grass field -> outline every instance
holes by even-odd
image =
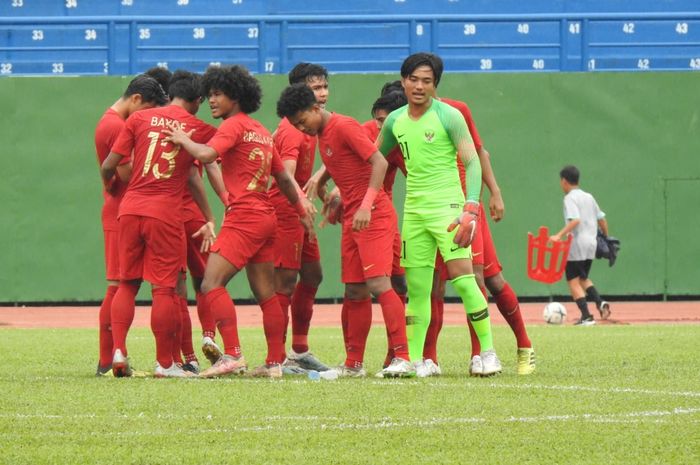
[[[700,463],[700,325],[621,325],[586,328],[534,326],[529,330],[538,350],[538,372],[526,378],[515,375],[513,340],[508,327],[495,327],[497,348],[504,363],[504,374],[492,379],[470,379],[467,375],[467,330],[459,327],[445,327],[440,343],[443,377],[420,380],[346,380],[313,382],[302,378],[286,378],[280,381],[241,379],[201,380],[98,379],[93,376],[97,350],[96,330],[0,329],[0,391],[0,464],[205,464],[540,464],[595,464]],[[322,328],[312,330],[311,339],[320,358],[334,363],[343,359],[340,329]],[[147,329],[134,329],[128,340],[135,368],[152,369],[153,338]],[[262,361],[263,345],[262,329],[241,329],[243,348],[252,366]],[[384,349],[383,328],[374,328],[368,346],[367,366],[374,372],[379,367]]]

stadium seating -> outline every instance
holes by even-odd
[[[157,65],[201,71],[213,63],[241,63],[257,73],[285,73],[299,60],[320,62],[333,72],[394,72],[407,54],[418,51],[432,51],[444,57],[448,71],[481,72],[529,72],[643,70],[700,70],[700,7],[695,0],[639,0],[632,2],[601,0],[503,0],[496,2],[485,0],[309,0],[302,2],[290,0],[7,0],[0,5],[0,75],[103,74],[119,75],[133,74]]]

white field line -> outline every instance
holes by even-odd
[[[307,417],[291,416],[259,417],[260,422],[272,422],[272,424],[246,425],[241,426],[185,429],[183,432],[189,435],[198,434],[256,432],[279,432],[300,431],[307,432],[357,430],[388,430],[404,428],[429,428],[453,425],[501,423],[535,423],[578,422],[632,424],[647,423],[664,423],[667,418],[682,415],[693,415],[700,414],[700,408],[677,407],[671,410],[662,410],[644,411],[613,414],[596,414],[592,413],[519,417],[491,418],[477,417],[417,419],[397,419],[385,418],[377,421],[360,423],[337,422],[338,417],[321,417],[311,416]],[[37,419],[96,418],[112,419],[117,418],[160,418],[159,414],[152,416],[141,414],[131,416],[125,415],[112,416],[84,415],[75,415],[3,414],[2,417],[17,419]],[[164,430],[136,430],[132,428],[126,431],[93,431],[87,434],[94,436],[170,436],[173,432]],[[86,432],[52,431],[34,431],[34,436],[71,436],[77,434],[84,435]],[[298,421],[303,418],[311,423],[290,425],[273,421]],[[25,433],[19,430],[2,434],[0,436],[12,436]],[[193,419],[194,415],[183,415],[182,418]],[[211,415],[197,418],[213,420]]]

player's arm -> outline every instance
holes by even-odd
[[[224,205],[227,206],[228,202],[228,193],[225,187],[223,180],[221,169],[218,162],[213,162],[204,164],[204,167],[206,171],[209,182],[215,192]]]
[[[325,191],[324,186],[329,178],[325,165],[322,164],[320,168],[311,176],[302,189],[310,200],[317,198],[321,198],[322,202],[325,198]],[[325,179],[323,183],[321,181]]]
[[[179,126],[173,124],[167,129],[163,129],[162,132],[166,135],[164,141],[179,145],[189,153],[196,159],[204,163],[210,163],[215,161],[219,156],[215,149],[205,144],[194,142],[191,138],[194,130],[187,132],[183,131]]]
[[[380,151],[375,151],[367,161],[372,167],[368,188],[363,199],[360,207],[355,214],[353,218],[353,230],[360,231],[368,227],[371,217],[371,211],[373,203],[382,187],[383,182],[388,164],[386,160]]]
[[[316,212],[314,205],[307,197],[301,189],[293,176],[288,173],[275,150],[273,150],[273,155],[271,165],[271,173],[274,177],[280,190],[294,207],[300,217],[301,222],[310,234],[314,235],[313,228],[313,217]]]
[[[452,109],[441,115],[442,122],[457,150],[457,154],[465,169],[467,190],[466,195],[466,201],[462,213],[448,227],[448,232],[460,227],[452,241],[462,247],[466,247],[470,245],[475,235],[479,211],[479,200],[481,188],[482,172],[478,154],[468,130],[467,125],[462,115],[456,110]]]
[[[602,218],[598,220],[598,225],[602,232],[606,237],[609,235],[608,230],[608,225],[607,221],[605,217]]]
[[[116,174],[123,183],[128,183],[131,177],[132,173],[132,164],[131,160],[125,161],[127,160],[122,159],[122,162],[119,163],[116,169]]]
[[[482,180],[490,192],[489,207],[490,214],[493,220],[497,222],[503,218],[505,209],[502,195],[495,176],[490,160],[490,154],[485,148],[481,147],[477,151],[478,156],[482,172]]]
[[[215,219],[210,207],[205,191],[204,185],[202,179],[196,166],[191,166],[188,178],[188,188],[192,195],[193,199],[206,219],[206,223],[197,231],[191,237],[197,237],[202,236],[202,240],[201,251],[206,253],[213,244],[216,237],[215,232]]]
[[[393,133],[393,125],[396,117],[393,111],[392,113],[388,115],[385,121],[375,144],[378,148],[379,152],[385,157],[387,157],[393,148],[397,146],[398,143]]]
[[[115,177],[119,164],[124,156],[115,152],[111,152],[105,159],[100,168],[100,173],[103,181],[104,187],[107,192],[111,192],[114,187]]]
[[[551,241],[559,241],[563,239],[561,238],[566,238],[580,223],[580,219],[576,218],[577,219],[572,219],[557,233],[549,237]]]

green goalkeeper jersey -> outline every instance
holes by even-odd
[[[403,155],[407,171],[406,194],[404,213],[430,214],[458,204],[461,208],[465,201],[456,161],[457,157],[457,148],[461,143],[463,147],[474,146],[464,118],[458,110],[443,102],[432,99],[431,107],[417,120],[411,119],[408,113],[408,105],[393,111],[386,119],[382,128],[380,151],[386,156],[392,148],[398,144]],[[478,158],[474,157],[467,165],[467,199],[478,202],[481,183],[481,171]]]

